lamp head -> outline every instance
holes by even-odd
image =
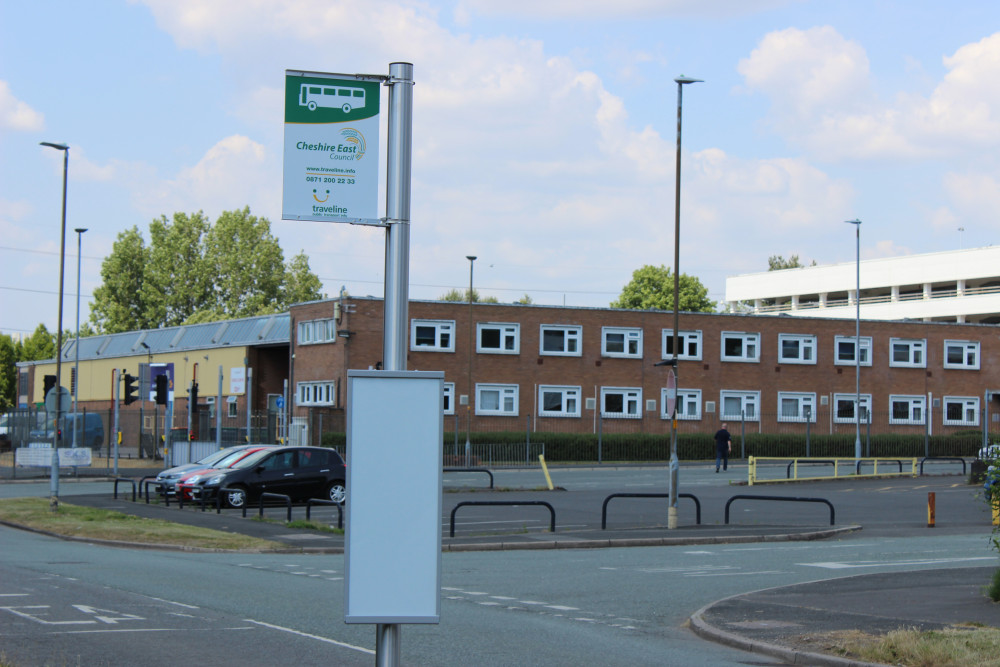
[[[69,146],[65,144],[56,143],[50,142],[40,142],[40,145],[53,148],[58,150],[67,151],[69,150]]]
[[[81,234],[86,232],[89,230],[86,228],[75,228],[74,231],[79,234]]]
[[[466,257],[469,261],[473,261],[477,259],[477,256],[466,256]]]
[[[862,220],[861,222],[859,218],[854,220],[850,220],[846,221],[843,221],[848,224],[853,224],[859,226],[862,224]]]
[[[699,82],[703,82],[703,80],[696,79],[689,77],[684,76],[683,74],[673,80],[680,85],[695,83]]]

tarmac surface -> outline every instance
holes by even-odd
[[[959,624],[977,624],[1000,628],[1000,606],[985,596],[982,590],[996,567],[974,567],[863,575],[754,591],[714,602],[691,615],[690,628],[701,637],[795,665],[863,666],[872,664],[833,655],[833,644],[817,638],[842,630],[861,630],[874,635],[902,628],[939,629]],[[863,529],[863,526],[783,526],[691,525],[669,530],[662,528],[615,530],[560,530],[554,533],[522,533],[502,536],[442,537],[443,551],[601,548],[820,540]],[[217,514],[213,507],[203,511],[189,502],[183,506],[146,503],[141,492],[136,502],[131,501],[131,485],[121,485],[117,500],[109,494],[72,495],[72,503],[247,535],[281,543],[291,552],[343,553],[344,535],[288,527],[282,523],[284,508],[268,507],[264,516],[275,521],[248,520],[259,511],[256,505],[248,508],[246,518],[231,509]],[[131,469],[128,476],[147,474],[140,470]],[[118,546],[150,548],[147,544]],[[324,517],[334,516],[326,506]],[[0,483],[12,483],[8,475]],[[74,483],[72,479],[62,478],[61,482]]]

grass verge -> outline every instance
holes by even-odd
[[[869,662],[905,667],[966,667],[973,665],[980,667],[1000,667],[1000,628],[971,626],[952,626],[954,627],[931,631],[902,628],[884,635],[872,635],[856,630],[834,632],[801,638],[799,646],[811,650]]]
[[[0,520],[25,527],[65,536],[146,544],[167,545],[210,549],[267,551],[285,548],[279,543],[227,532],[183,525],[161,520],[142,518],[107,510],[72,505],[61,501],[56,512],[50,511],[48,498],[14,498],[0,500]]]

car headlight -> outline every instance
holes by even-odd
[[[205,483],[206,486],[216,486],[220,484],[225,477],[224,473],[208,479]]]

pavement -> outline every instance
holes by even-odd
[[[690,628],[701,637],[795,665],[858,667],[871,664],[834,655],[836,648],[828,635],[845,630],[861,630],[875,635],[902,628],[933,630],[960,624],[1000,627],[1000,607],[982,593],[996,567],[979,567],[863,575],[748,592],[711,603],[690,616]],[[488,536],[442,538],[443,551],[466,551],[629,547],[813,540],[826,539],[863,529],[863,526],[682,525],[668,531],[665,527],[617,530],[563,530]],[[117,500],[107,494],[73,495],[71,503],[114,510],[135,515],[242,534],[282,543],[289,553],[343,553],[344,535],[286,527],[283,507],[267,507],[264,514],[275,522],[247,520],[260,511],[256,506],[248,508],[246,520],[240,512],[204,510],[188,502],[183,506],[146,503],[140,491],[137,501],[131,501],[131,485],[121,485]],[[336,523],[336,512],[332,507],[315,507],[316,517]],[[129,477],[156,473],[136,468],[128,470]],[[15,482],[0,475],[0,483]],[[73,478],[62,478],[62,482],[73,483]]]

